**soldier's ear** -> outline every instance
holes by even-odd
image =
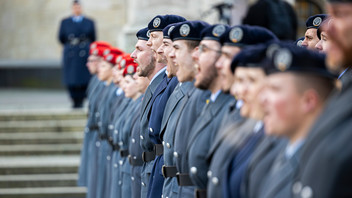
[[[301,106],[304,113],[312,113],[316,111],[320,106],[321,104],[322,106],[322,102],[320,99],[319,95],[316,90],[312,89],[307,89],[303,94],[301,98],[301,102],[302,106]]]

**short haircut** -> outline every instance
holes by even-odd
[[[190,40],[189,40],[185,40],[187,46],[190,51],[197,47],[198,45],[199,47],[200,41]]]

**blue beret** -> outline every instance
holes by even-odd
[[[211,26],[207,23],[203,21],[186,21],[184,22],[178,23],[172,31],[171,31],[169,37],[170,35],[171,40],[175,41],[176,40],[191,40],[200,41],[201,39],[201,31],[207,27]]]
[[[316,14],[318,15],[310,16],[306,21],[306,28],[308,29],[313,28],[318,29],[321,24],[325,19],[329,15],[323,14]]]
[[[163,31],[164,28],[168,25],[174,23],[186,21],[186,20],[184,17],[176,15],[157,15],[149,22],[148,27],[148,28],[151,32],[156,31]]]
[[[202,40],[214,40],[220,42],[220,40],[221,36],[225,33],[228,28],[229,30],[229,26],[228,25],[220,24],[216,24],[205,28],[202,30],[201,35]]]
[[[293,44],[299,47],[303,46],[302,45],[302,43],[305,38],[306,37],[300,37],[300,38],[296,40]]]
[[[253,45],[263,43],[274,40],[278,40],[278,38],[269,30],[265,28],[257,26],[241,25],[237,25],[239,26],[234,26],[228,29],[221,37],[221,41],[222,45],[228,45],[232,46],[243,47],[249,45]]]
[[[167,25],[163,30],[163,37],[167,39],[170,39],[170,34],[173,30],[177,24],[181,23],[183,22],[178,22],[180,23],[175,23]]]
[[[231,65],[231,70],[234,74],[235,69],[239,66],[244,67],[259,67],[264,69],[265,66],[263,62],[266,59],[267,55],[266,57],[267,48],[268,44],[264,43],[266,44],[260,44],[247,47],[241,50],[233,59]]]
[[[144,40],[148,41],[150,34],[150,30],[149,32],[148,27],[147,27],[145,28],[144,28],[140,30],[136,33],[136,38],[137,36],[138,40]]]
[[[279,42],[275,42],[268,47],[267,54],[268,61],[266,63],[266,69],[269,74],[273,73],[282,72],[294,72],[305,73],[324,77],[331,78],[335,78],[336,76],[329,72],[326,66],[325,61],[325,55],[305,48],[295,46],[290,43]]]

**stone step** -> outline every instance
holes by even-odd
[[[87,117],[87,111],[85,110],[50,110],[46,109],[46,110],[16,111],[13,110],[9,111],[0,111],[0,121],[19,121],[38,120],[67,120],[86,119]]]
[[[74,173],[72,174],[49,174],[19,175],[4,175],[0,176],[0,189],[3,188],[13,188],[44,187],[52,187],[77,186],[77,183],[78,175]]]
[[[3,198],[56,198],[84,198],[86,193],[86,188],[84,187],[40,187],[36,188],[12,188],[0,189],[0,197]]]
[[[13,175],[34,174],[46,174],[77,173],[80,159],[80,155],[56,155],[54,156],[51,155],[47,156],[0,156],[0,175]]]
[[[50,120],[46,121],[0,121],[0,132],[46,132],[50,131],[54,132],[75,131],[83,131],[86,123],[86,120]]]
[[[21,156],[28,155],[51,155],[72,154],[80,154],[81,144],[45,144],[39,145],[33,144],[35,145],[0,145],[0,156],[12,156],[23,155]]]
[[[82,143],[83,139],[84,133],[83,131],[80,132],[64,132],[66,133],[58,132],[37,132],[11,133],[0,133],[0,145],[25,144],[60,144],[67,143],[65,144],[72,143]]]

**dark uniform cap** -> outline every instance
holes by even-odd
[[[276,42],[271,44],[268,48],[267,53],[266,69],[269,74],[280,72],[294,72],[305,73],[309,74],[316,75],[328,78],[335,78],[336,76],[330,73],[327,69],[325,62],[325,55],[311,50],[305,49],[307,48],[298,47],[289,43],[280,42]]]
[[[184,17],[176,15],[157,15],[149,22],[148,27],[148,28],[151,32],[156,31],[163,31],[163,30],[166,26],[170,24],[175,23],[186,21],[186,20]]]
[[[237,25],[239,26],[234,26],[228,29],[221,37],[221,44],[224,45],[228,45],[232,46],[243,47],[249,45],[253,45],[263,43],[274,40],[278,40],[278,38],[269,30],[265,28],[257,26],[241,25]]]
[[[233,59],[231,65],[231,70],[234,74],[235,69],[238,67],[258,67],[263,68],[265,67],[264,60],[265,60],[267,56],[266,57],[267,48],[269,44],[257,44],[259,45],[255,45],[247,47],[241,50]]]
[[[148,27],[141,29],[136,33],[136,38],[137,36],[138,40],[143,40],[148,41],[150,34],[150,30],[149,32]]]
[[[163,30],[163,37],[167,39],[170,39],[170,33],[172,32],[176,25],[180,23],[179,21],[179,23],[175,23],[167,25]]]
[[[220,24],[214,24],[216,25],[212,25],[202,30],[201,35],[202,40],[214,40],[220,42],[221,38],[221,37],[230,27],[228,25]]]
[[[80,4],[80,1],[78,0],[73,0],[73,4]]]
[[[295,45],[299,47],[303,46],[302,45],[302,43],[305,38],[306,37],[301,37],[295,41],[294,44]]]
[[[316,14],[318,15],[310,16],[306,21],[306,28],[308,29],[313,28],[318,29],[323,21],[324,21],[326,17],[327,18],[328,15],[324,14]]]
[[[171,40],[175,41],[176,40],[188,40],[201,41],[201,34],[202,30],[210,26],[209,24],[203,21],[186,21],[184,22],[178,23],[169,35]]]

